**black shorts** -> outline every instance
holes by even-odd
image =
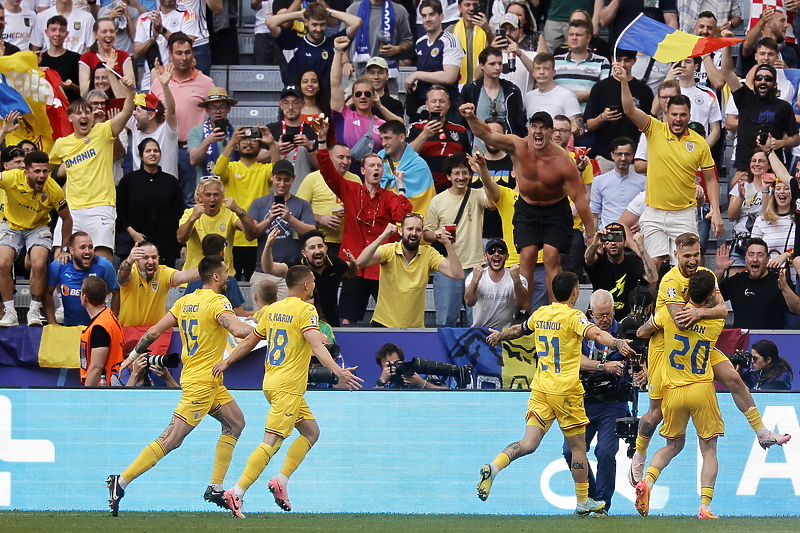
[[[536,245],[541,247],[545,244],[555,247],[562,253],[568,253],[571,245],[573,232],[573,219],[569,202],[566,196],[561,200],[548,206],[537,206],[529,204],[520,196],[516,202],[512,221],[514,228],[514,244],[518,252],[527,246]]]
[[[368,306],[370,295],[377,301],[379,284],[379,280],[371,280],[360,276],[353,278],[344,278],[342,281],[342,286],[339,298],[339,318],[348,320],[352,322],[359,322],[363,320]]]

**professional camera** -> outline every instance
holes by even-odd
[[[738,350],[730,355],[726,354],[726,355],[734,366],[739,366],[743,368],[746,368],[750,366],[752,359],[752,354],[748,351],[742,350]]]
[[[402,376],[411,376],[415,373],[420,373],[442,377],[452,377],[455,379],[457,388],[464,388],[471,383],[473,366],[469,365],[461,367],[456,365],[413,357],[410,361],[397,361],[392,364],[394,370],[391,382],[398,384],[403,383]]]
[[[607,232],[601,235],[601,242],[625,242],[625,231],[621,229],[608,229]]]
[[[156,355],[148,354],[144,355],[147,365],[151,367],[154,366],[159,366],[167,368],[177,368],[181,362],[181,356],[177,353],[170,353],[166,354],[160,354]]]
[[[309,368],[308,373],[308,383],[327,383],[333,385],[340,383],[338,377],[329,369],[323,366]]]

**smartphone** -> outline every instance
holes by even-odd
[[[285,198],[283,195],[279,195],[274,197],[274,204],[285,204]]]
[[[618,105],[610,105],[608,107],[611,112],[620,112],[620,106]]]
[[[441,121],[441,112],[430,112],[430,120],[433,121]]]
[[[281,142],[286,143],[294,143],[294,137],[296,137],[292,134],[282,134],[281,137]]]
[[[227,119],[222,118],[220,119],[216,119],[213,124],[215,128],[221,129],[223,131],[227,131],[228,123]]]
[[[505,39],[506,37],[506,29],[504,28],[499,28],[496,32],[496,37],[499,38]]]

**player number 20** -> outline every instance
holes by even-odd
[[[690,357],[691,365],[692,374],[705,374],[709,358],[710,348],[710,342],[701,340],[696,342]],[[679,370],[683,370],[686,366],[675,359],[686,355],[692,347],[689,338],[683,335],[676,334],[674,339],[683,345],[680,349],[676,349],[671,352],[669,357],[671,366]]]
[[[270,329],[268,337],[268,360],[270,365],[275,366],[279,366],[284,360],[286,356],[285,349],[286,345],[288,342],[288,336],[285,329]]]

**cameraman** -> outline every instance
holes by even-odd
[[[636,233],[630,237],[625,226],[617,222],[613,222],[597,232],[593,240],[588,246],[584,255],[585,269],[594,290],[604,289],[610,291],[614,298],[615,318],[619,321],[629,313],[628,297],[632,290],[640,285],[655,284],[658,280],[658,275],[653,261],[645,249],[643,233]],[[636,253],[625,253],[626,244]]]
[[[767,339],[763,339],[753,344],[751,349],[752,355],[752,363],[750,368],[746,368],[741,371],[743,380],[751,390],[792,390],[791,384],[793,377],[793,371],[788,361],[780,357],[775,343]]]
[[[585,386],[584,404],[589,423],[586,427],[586,442],[587,450],[596,434],[597,440],[594,453],[597,460],[597,472],[595,476],[589,468],[589,497],[594,500],[606,502],[606,507],[595,515],[603,514],[607,515],[615,489],[616,469],[616,455],[619,449],[619,439],[616,433],[616,419],[629,416],[627,401],[629,394],[629,383],[625,376],[625,358],[616,350],[594,341],[584,339],[582,346],[583,358],[581,364],[581,373]],[[592,293],[590,303],[593,321],[600,329],[617,338],[619,324],[614,318],[614,298],[609,291],[601,289]],[[597,391],[597,395],[592,394],[593,390],[591,385],[599,379],[607,382],[608,378],[616,384],[614,390]],[[571,465],[572,455],[565,441],[563,453],[568,465]]]
[[[151,366],[148,362],[148,357],[139,357],[129,367],[112,376],[111,386],[124,386],[128,387],[141,386],[179,388],[179,385],[167,368],[159,365],[155,365]]]
[[[375,359],[377,364],[382,368],[382,372],[376,383],[376,388],[395,389],[449,389],[441,380],[431,377],[424,379],[416,372],[409,376],[397,374],[395,371],[397,363],[405,361],[404,351],[398,346],[392,343],[386,343],[380,347],[376,353]]]

